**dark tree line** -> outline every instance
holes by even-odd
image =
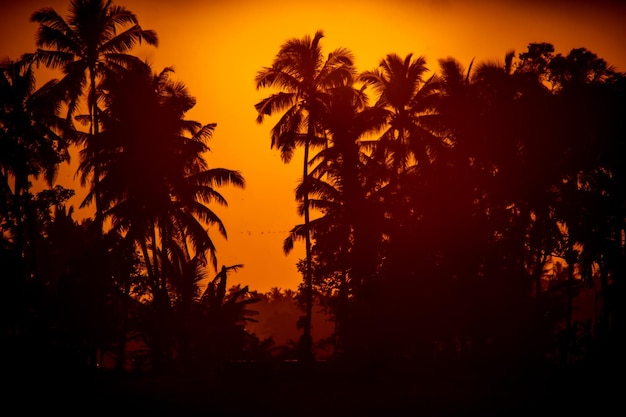
[[[439,60],[439,67],[430,72],[425,57],[387,55],[375,69],[357,73],[350,50],[341,48],[324,56],[320,43],[323,32],[284,42],[271,65],[257,72],[257,88],[273,87],[273,93],[256,105],[261,123],[268,116],[279,116],[271,131],[271,143],[288,163],[295,148],[304,147],[304,174],[296,195],[305,223],[294,227],[283,248],[287,253],[300,238],[307,244],[306,259],[301,262],[303,303],[309,311],[314,296],[328,305],[336,320],[335,351],[338,358],[383,358],[422,363],[444,357],[465,357],[478,361],[488,358],[495,364],[569,363],[591,352],[608,352],[624,332],[625,206],[624,161],[626,137],[626,77],[590,51],[579,47],[562,56],[550,43],[532,43],[524,53],[507,52],[502,62],[472,62],[467,69],[453,57]],[[589,323],[574,320],[575,294],[589,287],[599,289],[595,315]],[[310,347],[310,314],[303,317],[303,345]]]
[[[184,84],[172,79],[169,67],[157,73],[130,52],[139,43],[157,46],[156,32],[142,29],[132,11],[101,0],[72,0],[67,20],[48,7],[32,14],[32,21],[39,23],[35,53],[24,54],[19,60],[3,62],[0,68],[0,148],[0,186],[3,194],[0,213],[2,275],[7,291],[2,315],[3,363],[7,366],[36,368],[58,363],[82,369],[102,366],[106,357],[114,358],[117,369],[128,368],[132,358],[126,358],[127,344],[140,337],[149,354],[140,366],[158,370],[195,369],[238,354],[253,341],[252,335],[243,336],[249,313],[245,306],[254,301],[246,288],[226,292],[227,273],[239,266],[218,267],[212,232],[226,236],[226,228],[211,206],[228,204],[218,190],[221,185],[245,186],[239,171],[213,167],[207,158],[215,123],[205,124],[184,117],[197,103]],[[65,204],[74,192],[58,186],[52,187],[59,164],[67,161],[72,144],[80,150],[79,178],[89,191],[81,205],[95,204],[95,217],[78,224]],[[59,70],[62,76],[36,89],[34,72],[39,65]],[[212,267],[217,275],[202,295],[199,284]],[[52,188],[33,194],[33,182],[43,177]]]
[[[298,359],[314,360],[311,320],[314,300],[328,307],[337,325],[332,341],[336,360],[421,363],[462,357],[479,364],[571,363],[584,357],[618,350],[624,331],[625,202],[626,77],[584,47],[559,55],[549,43],[530,44],[523,54],[506,53],[503,62],[475,62],[465,68],[453,58],[441,59],[433,72],[424,57],[387,55],[376,68],[358,73],[351,51],[342,47],[325,56],[321,48],[322,31],[285,42],[271,65],[258,72],[256,86],[275,90],[256,105],[259,122],[280,115],[271,132],[271,143],[289,163],[298,147],[304,148],[302,181],[296,192],[304,222],[295,226],[283,244],[287,253],[302,238],[307,254],[299,265],[304,278],[298,295],[304,309]],[[101,0],[72,0],[67,20],[51,9],[36,10],[31,19],[39,24],[34,52],[0,65],[0,255],[6,302],[2,303],[2,361],[6,368],[69,366],[84,370],[102,365],[106,357],[114,359],[116,368],[197,371],[215,369],[230,359],[267,359],[268,345],[244,329],[258,297],[246,287],[227,288],[228,275],[242,265],[219,266],[212,238],[213,230],[226,237],[226,227],[211,207],[228,204],[217,188],[227,184],[244,187],[244,179],[238,171],[212,167],[207,157],[215,123],[204,124],[184,117],[196,102],[183,83],[173,80],[170,67],[157,72],[130,52],[140,43],[157,46],[157,33],[142,28],[131,11]],[[95,216],[78,224],[66,204],[74,192],[54,184],[56,170],[68,160],[70,145],[80,149],[79,179],[89,191],[83,205],[94,204]],[[592,325],[574,320],[576,294],[591,286],[600,292]],[[36,88],[34,74],[38,65],[60,70],[61,77]],[[142,340],[146,355],[129,357],[127,345]],[[212,270],[216,273],[202,294],[198,283]],[[35,194],[32,181],[44,179],[50,187]]]

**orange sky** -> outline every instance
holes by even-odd
[[[501,60],[507,50],[524,51],[530,42],[549,42],[564,56],[571,48],[585,47],[621,70],[626,72],[626,1],[455,0],[395,0],[383,2],[374,0],[265,1],[243,0],[177,0],[115,0],[114,4],[124,6],[136,14],[143,28],[155,30],[161,40],[158,48],[142,48],[135,53],[149,61],[156,72],[169,65],[175,68],[174,78],[185,83],[198,102],[187,118],[218,125],[211,144],[212,152],[208,159],[212,166],[240,170],[248,182],[245,190],[221,189],[230,204],[228,208],[213,207],[227,226],[228,241],[213,233],[220,265],[241,263],[246,266],[231,277],[231,283],[241,283],[264,293],[273,287],[295,289],[301,280],[295,266],[297,259],[305,255],[300,243],[288,257],[282,253],[282,242],[290,228],[302,221],[297,215],[293,192],[301,173],[301,159],[298,154],[290,165],[283,164],[277,151],[270,149],[269,131],[275,119],[269,119],[262,125],[256,125],[254,104],[270,92],[255,90],[253,81],[257,70],[269,65],[282,43],[289,38],[311,35],[319,28],[327,35],[322,42],[325,53],[341,46],[354,52],[358,70],[372,70],[387,53],[424,55],[431,70],[437,70],[437,59],[453,56],[466,66],[474,57],[478,60]],[[30,13],[43,7],[52,7],[64,17],[70,0],[23,0],[0,5],[0,58],[16,58],[23,53],[33,51],[37,25],[29,22]],[[79,187],[71,184],[75,167],[64,167],[58,181],[71,188]],[[78,209],[80,193],[71,203]]]

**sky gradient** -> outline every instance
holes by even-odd
[[[626,1],[492,1],[430,0],[381,2],[369,0],[360,1],[322,0],[316,2],[267,0],[263,2],[239,0],[223,1],[183,0],[176,2],[166,1],[116,0],[114,4],[126,7],[137,15],[143,28],[155,30],[159,37],[159,47],[142,47],[134,53],[148,61],[156,73],[171,65],[175,71],[173,78],[185,83],[198,102],[186,117],[204,124],[217,122],[208,160],[212,167],[222,167],[241,171],[247,182],[245,190],[220,188],[230,205],[226,208],[213,207],[224,222],[229,236],[227,241],[212,232],[220,265],[245,264],[243,268],[231,277],[231,283],[241,283],[264,293],[273,287],[295,289],[301,280],[294,264],[304,256],[304,244],[298,243],[289,257],[283,254],[282,241],[293,226],[302,222],[296,211],[294,190],[301,176],[301,157],[298,152],[289,166],[283,163],[277,150],[271,149],[269,132],[276,118],[269,118],[263,125],[257,125],[254,104],[271,93],[255,90],[254,76],[262,67],[270,65],[281,44],[288,39],[311,35],[320,28],[326,34],[321,44],[325,53],[342,46],[353,51],[358,71],[372,70],[386,54],[425,56],[430,70],[437,71],[437,60],[452,56],[466,66],[472,61],[502,61],[507,51],[524,52],[530,42],[550,42],[558,53],[565,55],[573,48],[585,47],[621,71],[626,70]],[[0,6],[0,58],[17,58],[23,53],[34,51],[37,25],[28,21],[33,11],[50,6],[66,18],[69,0],[24,0]],[[70,188],[79,187],[72,181],[79,156],[73,155],[73,164],[62,168],[58,182]],[[79,192],[70,203],[77,209],[83,194]],[[91,213],[78,211],[76,219]]]

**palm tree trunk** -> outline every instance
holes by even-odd
[[[335,357],[341,357],[344,353],[346,334],[345,336],[348,305],[348,289],[347,274],[345,268],[342,268],[340,276],[340,281],[339,288],[337,309],[335,315],[336,315],[335,328],[335,340],[334,353]]]
[[[573,290],[574,278],[574,266],[577,256],[576,251],[572,248],[570,242],[570,248],[566,251],[567,273],[567,308],[566,315],[567,313],[566,322],[566,343],[567,348],[566,353],[565,363],[569,363],[571,358],[572,350],[575,343],[575,332],[572,320],[573,308],[573,302],[574,294]]]
[[[152,246],[153,267],[154,275],[154,285],[152,289],[153,293],[155,293],[159,290],[160,278],[159,272],[160,272],[158,256],[158,248],[156,232],[156,224],[153,223],[151,228],[152,236],[151,234]]]
[[[14,195],[13,206],[16,225],[15,228],[15,245],[19,260],[19,279],[24,283],[27,279],[25,259],[26,250],[25,245],[26,240],[24,234],[24,225],[22,199],[21,182],[16,173],[14,184]]]
[[[146,269],[150,285],[150,287],[154,288],[156,280],[155,276],[150,259],[150,255],[147,248],[146,238],[140,238],[140,244],[144,259]]]
[[[15,228],[15,244],[19,259],[19,278],[23,284],[33,276],[37,271],[34,222],[36,217],[32,211],[30,188],[28,181],[28,175],[23,176],[16,173],[14,185],[14,212],[16,225]]]
[[[298,344],[298,359],[303,362],[309,362],[314,360],[312,349],[312,337],[311,335],[312,321],[313,290],[312,279],[311,242],[310,232],[309,228],[310,222],[309,197],[308,180],[309,139],[313,134],[313,130],[312,125],[309,125],[306,142],[304,146],[304,160],[303,169],[304,211],[305,237],[305,252],[306,256],[305,279],[305,318],[303,334]]]
[[[535,267],[533,271],[533,280],[535,284],[535,294],[536,300],[540,300],[542,293],[542,281],[543,269],[544,263],[543,256],[538,249],[536,257]]]
[[[607,304],[609,295],[608,270],[605,264],[604,260],[600,262],[600,278],[601,288],[600,292],[601,296],[602,304],[601,308],[598,314],[599,316],[599,326],[603,337],[609,330],[609,307]]]
[[[172,347],[174,344],[174,336],[172,332],[172,319],[171,300],[169,294],[167,285],[168,265],[168,247],[169,231],[167,227],[167,216],[163,216],[160,232],[161,246],[161,268],[160,275],[159,296],[160,300],[156,307],[161,311],[159,312],[160,318],[159,323],[162,328],[163,335],[163,344],[165,365],[167,370],[170,370],[173,363]]]
[[[103,220],[102,205],[100,195],[100,162],[97,154],[95,155],[94,174],[94,188],[95,210],[95,220],[98,236],[101,237],[103,232]],[[95,69],[90,69],[90,80],[89,105],[91,116],[91,127],[92,141],[98,140],[99,128],[99,123],[98,110],[96,96],[96,76]]]
[[[121,317],[120,315],[121,324],[119,329],[118,350],[118,355],[116,363],[116,371],[123,371],[126,360],[126,353],[128,324],[129,304],[131,281],[131,276],[125,276],[123,290],[121,298]]]

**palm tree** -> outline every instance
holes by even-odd
[[[157,46],[158,40],[155,31],[142,29],[135,14],[123,7],[114,5],[111,0],[71,0],[69,10],[69,15],[67,21],[51,8],[43,8],[33,13],[30,20],[40,24],[36,37],[37,50],[33,57],[37,62],[54,69],[62,69],[64,74],[61,84],[67,92],[68,101],[68,120],[73,115],[83,94],[87,91],[87,103],[89,116],[90,138],[97,137],[100,129],[97,86],[99,80],[108,76],[112,71],[142,65],[141,59],[127,53],[143,42]],[[93,172],[94,194],[96,206],[96,224],[102,228],[102,210],[98,188],[101,172],[96,164]]]
[[[192,258],[204,262],[207,254],[213,267],[217,267],[216,248],[207,228],[213,226],[226,238],[225,224],[207,204],[214,203],[227,206],[227,201],[215,188],[223,185],[244,186],[244,180],[239,172],[223,168],[210,168],[205,156],[209,150],[208,143],[216,126],[212,124],[203,125],[196,121],[187,120],[183,117],[196,103],[183,84],[170,79],[171,67],[156,75],[146,67],[138,67],[108,79],[101,85],[107,109],[102,115],[104,130],[98,139],[99,148],[85,149],[83,164],[88,163],[99,156],[103,156],[101,188],[102,206],[105,216],[111,219],[112,232],[120,231],[136,242],[142,252],[155,308],[162,316],[164,324],[169,322],[172,296],[177,297],[171,290],[182,289],[186,298],[188,285],[174,280],[182,275],[175,267],[188,263]]]
[[[224,360],[240,357],[242,350],[248,346],[253,337],[245,328],[247,323],[257,321],[253,316],[259,313],[249,308],[251,304],[258,303],[262,299],[250,292],[247,285],[243,287],[237,285],[227,289],[227,280],[229,272],[239,270],[243,265],[238,264],[227,266],[223,265],[219,273],[207,285],[206,289],[197,300],[204,320],[196,331],[196,335],[201,343],[206,348],[202,353],[209,356],[209,361],[220,363]],[[202,360],[206,363],[206,357]]]
[[[424,76],[428,70],[425,58],[421,57],[414,59],[412,54],[408,54],[404,59],[393,53],[387,55],[380,63],[377,69],[363,72],[359,77],[360,81],[372,86],[379,95],[376,105],[386,109],[389,127],[382,135],[377,146],[378,151],[385,157],[391,158],[391,164],[395,176],[407,171],[412,165],[427,164],[432,161],[443,144],[433,133],[437,83],[434,75],[424,81]]]
[[[60,164],[68,159],[66,133],[66,126],[58,111],[62,96],[56,95],[56,80],[51,80],[37,90],[32,63],[21,59],[17,61],[8,60],[0,62],[0,256],[5,294],[9,294],[0,310],[3,345],[13,347],[7,350],[7,358],[21,369],[25,366],[39,366],[43,361],[34,365],[38,358],[44,358],[53,344],[53,319],[50,310],[49,275],[54,266],[46,262],[47,246],[45,240],[51,211],[72,195],[73,191],[64,189],[59,186],[33,194],[32,182],[43,179],[48,186],[52,187]]]
[[[425,79],[428,70],[424,56],[415,58],[410,54],[403,58],[396,54],[391,53],[381,60],[377,68],[360,74],[359,80],[367,86],[371,86],[378,95],[375,104],[386,112],[387,127],[379,137],[369,143],[373,158],[387,167],[388,171],[386,184],[380,192],[380,197],[387,207],[387,216],[393,220],[387,233],[389,237],[388,245],[398,245],[394,248],[389,247],[390,257],[402,254],[405,247],[413,246],[417,230],[409,231],[409,227],[419,215],[417,206],[425,201],[417,187],[421,180],[429,178],[426,174],[437,157],[446,147],[445,142],[434,133],[437,126],[436,104],[438,81],[434,75]],[[415,257],[411,256],[398,263],[413,262]]]
[[[538,71],[545,71],[546,62],[551,62],[551,45],[538,45],[530,44],[528,53],[520,54],[521,61],[515,64],[512,50],[505,55],[504,64],[491,62],[482,63],[477,68],[474,80],[477,97],[483,110],[483,116],[488,118],[491,130],[483,129],[482,138],[486,141],[474,147],[475,159],[481,166],[492,167],[492,179],[487,182],[490,189],[487,194],[492,208],[501,212],[504,223],[500,227],[507,232],[511,246],[510,266],[520,278],[534,283],[537,299],[541,294],[541,276],[549,255],[557,248],[562,237],[555,208],[561,198],[558,194],[564,183],[564,170],[571,141],[560,127],[559,101],[544,83],[548,75]]]
[[[555,55],[548,65],[548,72],[559,102],[559,124],[566,139],[566,159],[563,169],[563,180],[558,186],[562,199],[558,206],[557,212],[566,225],[573,246],[580,250],[579,256],[572,256],[573,261],[578,261],[584,279],[591,283],[593,268],[598,270],[602,300],[597,332],[599,345],[608,346],[610,338],[624,332],[623,310],[624,288],[623,281],[625,260],[624,231],[626,224],[624,210],[624,185],[626,176],[624,169],[624,130],[623,116],[625,107],[626,74],[617,72],[602,59],[584,48],[572,49],[567,56]],[[568,317],[568,326],[571,331],[572,319]]]
[[[312,249],[316,262],[316,279],[328,282],[337,296],[335,315],[337,325],[336,332],[340,343],[346,323],[349,296],[360,297],[363,288],[373,279],[379,258],[377,250],[381,237],[379,228],[383,213],[377,207],[377,193],[382,182],[375,174],[381,170],[372,169],[376,161],[370,158],[360,141],[365,136],[381,130],[386,122],[385,113],[381,107],[368,107],[364,88],[355,89],[349,79],[347,84],[330,89],[320,121],[329,144],[314,156],[310,163],[315,165],[308,180],[311,194],[310,205],[323,215],[310,223],[310,229],[316,243]],[[303,239],[304,225],[294,227],[284,246],[285,251],[291,250],[294,239]],[[303,192],[300,186],[296,192]]]
[[[69,159],[67,142],[64,136],[67,131],[62,118],[58,117],[58,110],[61,97],[56,94],[57,80],[51,80],[36,91],[33,67],[31,63],[23,60],[0,62],[0,173],[1,185],[8,197],[7,225],[13,224],[12,231],[16,251],[29,259],[34,253],[33,248],[34,218],[29,207],[31,179],[43,176],[48,185],[52,186],[60,164]]]
[[[501,298],[509,297],[509,305],[517,304],[520,311],[528,306],[537,318],[554,315],[554,307],[547,302],[550,294],[542,289],[542,279],[551,257],[560,252],[565,253],[565,239],[562,207],[576,207],[575,212],[580,213],[580,205],[566,194],[567,186],[578,183],[567,179],[568,174],[567,159],[576,153],[570,144],[582,145],[586,140],[573,140],[566,135],[565,120],[581,120],[568,114],[561,116],[559,100],[546,82],[552,78],[549,71],[553,47],[548,44],[530,44],[528,52],[519,55],[521,61],[515,62],[513,51],[507,53],[503,62],[484,62],[474,66],[474,72],[466,71],[453,59],[440,61],[441,98],[438,107],[439,116],[447,129],[444,133],[452,145],[452,178],[463,178],[465,181],[453,181],[440,188],[452,192],[455,197],[454,229],[459,236],[464,229],[472,231],[461,236],[471,237],[473,248],[483,247],[486,260],[482,266],[471,267],[473,256],[457,257],[457,263],[463,271],[476,271],[465,275],[471,281],[473,275],[480,274],[499,287]],[[527,335],[525,341],[541,342],[536,334]],[[495,314],[486,309],[485,313],[494,316],[507,314]],[[510,276],[507,285],[501,276]],[[535,297],[531,300],[530,293],[534,288]],[[473,323],[485,322],[482,317]],[[500,323],[503,328],[511,323]],[[474,228],[466,229],[473,222]]]
[[[280,90],[257,103],[255,107],[258,113],[257,122],[262,123],[264,118],[283,111],[282,116],[271,131],[271,148],[277,147],[285,163],[289,163],[297,146],[303,146],[304,150],[302,184],[303,212],[304,216],[306,261],[305,276],[305,295],[306,315],[301,343],[304,361],[312,358],[311,348],[312,287],[310,218],[308,172],[310,146],[322,145],[324,141],[317,136],[319,132],[319,119],[328,89],[343,84],[345,80],[352,78],[354,73],[352,54],[346,48],[339,48],[329,54],[326,60],[322,54],[320,42],[323,36],[323,31],[317,31],[313,37],[306,36],[301,39],[290,39],[282,45],[271,66],[264,68],[257,73],[255,80],[257,89],[264,88],[276,88]]]
[[[169,237],[188,239],[194,253],[209,253],[211,263],[215,269],[217,264],[215,247],[202,224],[214,225],[222,235],[226,236],[226,230],[221,220],[205,203],[214,202],[226,206],[228,201],[214,188],[225,184],[244,188],[244,180],[239,172],[223,168],[210,168],[204,156],[210,149],[207,144],[217,125],[213,123],[202,126],[199,122],[184,119],[185,113],[195,105],[195,99],[191,97],[184,84],[170,80],[171,68],[167,68],[158,74],[150,75],[144,70],[136,70],[108,81],[102,86],[107,92],[108,111],[105,116],[106,129],[101,135],[106,139],[99,142],[107,143],[106,150],[97,152],[109,154],[109,161],[103,168],[103,200],[107,215],[113,217],[113,228],[133,226],[133,231],[144,230],[137,227],[146,227],[145,220],[155,221],[168,229]]]

